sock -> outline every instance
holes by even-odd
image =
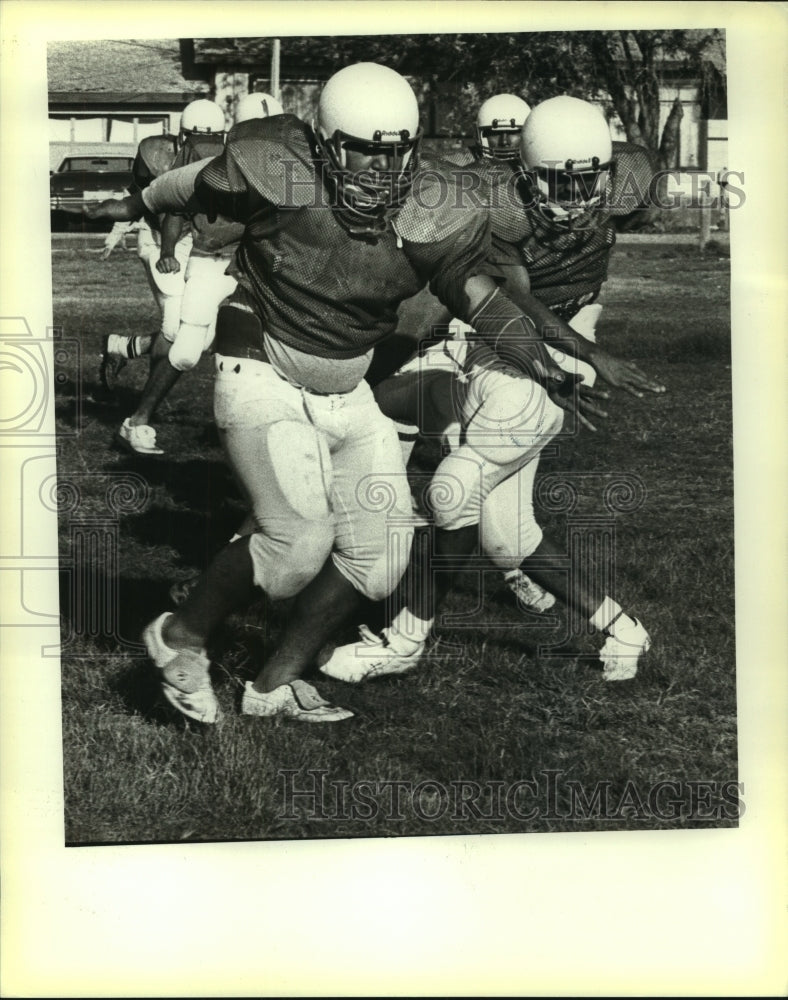
[[[390,645],[395,651],[407,654],[414,651],[428,636],[434,620],[425,620],[417,617],[405,606],[397,615],[389,628],[384,630]]]
[[[128,357],[128,349],[130,338],[115,334],[110,334],[108,338],[106,347],[107,353],[120,355],[123,357]]]
[[[600,631],[604,631],[612,624],[615,619],[623,613],[620,605],[609,597],[606,596],[602,603],[593,616],[589,620],[591,625],[596,629]]]
[[[128,339],[127,354],[129,359],[137,358],[144,354],[149,352],[151,348],[153,338],[149,335],[137,335]]]
[[[635,623],[634,619],[624,613],[620,605],[606,596],[602,603],[590,620],[590,624],[598,630],[615,636],[619,629],[633,627]]]

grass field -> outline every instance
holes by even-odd
[[[736,825],[737,774],[734,631],[729,263],[726,254],[660,238],[622,243],[615,251],[600,332],[609,349],[633,359],[668,386],[665,396],[638,400],[616,393],[601,431],[568,438],[541,466],[541,482],[556,478],[573,486],[578,502],[569,515],[575,526],[605,513],[605,487],[628,476],[644,484],[643,496],[615,514],[616,594],[645,622],[654,643],[634,682],[604,685],[587,636],[577,636],[575,656],[560,656],[548,648],[563,635],[564,615],[539,620],[520,611],[489,567],[479,562],[462,580],[447,609],[461,624],[439,629],[440,640],[414,674],[351,687],[317,676],[316,684],[328,698],[357,712],[354,720],[329,727],[241,717],[240,691],[276,639],[287,607],[263,601],[229,622],[213,643],[214,681],[225,719],[208,730],[174,715],[159,697],[156,675],[138,646],[140,629],[169,605],[168,587],[205,564],[241,521],[243,510],[211,425],[211,366],[208,358],[178,385],[160,412],[157,426],[165,460],[146,460],[113,450],[113,433],[134,406],[148,363],[129,365],[113,402],[101,401],[96,387],[102,333],[148,332],[158,319],[140,264],[130,251],[99,262],[96,239],[53,238],[53,312],[65,342],[78,341],[82,356],[67,351],[57,388],[63,629],[62,685],[67,843],[230,840],[712,827]],[[540,521],[563,541],[567,522],[553,493],[544,489]],[[425,446],[415,456],[426,470],[435,453]]]

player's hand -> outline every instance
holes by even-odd
[[[596,432],[597,426],[592,420],[608,419],[608,412],[599,404],[608,400],[610,396],[607,391],[585,385],[582,381],[578,382],[575,376],[564,373],[572,392],[567,392],[565,387],[560,391],[554,391],[548,386],[548,393],[553,402],[566,411],[575,413],[581,425],[591,431]]]
[[[180,271],[180,264],[174,256],[168,255],[162,255],[156,264],[156,268],[159,273],[170,273],[175,274]]]
[[[639,398],[643,397],[644,392],[659,394],[666,392],[666,387],[657,381],[648,377],[637,365],[632,362],[622,360],[607,352],[600,349],[594,349],[590,359],[600,378],[615,388],[620,388]]]

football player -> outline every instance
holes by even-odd
[[[180,304],[184,286],[183,273],[171,275],[159,273],[156,266],[160,255],[160,219],[146,211],[139,220],[134,220],[137,233],[137,255],[142,263],[154,298],[161,314],[161,321],[158,335],[173,337],[177,331],[180,315]],[[140,192],[157,176],[170,168],[178,152],[179,137],[166,134],[146,137],[139,144],[132,169],[132,184],[128,189],[130,193]],[[119,374],[128,361],[148,353],[157,334],[145,334],[128,337],[117,334],[108,334],[102,340],[102,354],[99,373],[101,383],[107,392],[112,392]],[[113,247],[131,226],[126,222],[116,222],[106,240],[102,259],[107,259]],[[177,256],[185,265],[191,248],[191,233],[186,233],[177,245]],[[91,209],[87,217],[100,213],[100,205]]]
[[[177,380],[181,372],[193,367],[210,341],[218,302],[235,287],[223,276],[232,252],[232,232],[209,232],[196,221],[189,227],[181,217],[160,216],[151,230],[157,238],[143,241],[145,257],[154,290],[162,304],[163,321],[159,337],[151,339],[110,337],[105,348],[102,370],[104,382],[115,358],[131,357],[151,351],[151,370],[136,411],[122,423],[117,436],[119,443],[140,454],[162,454],[149,421],[155,409]],[[217,154],[223,146],[225,123],[223,111],[215,102],[200,98],[186,107],[181,118],[177,151],[169,166],[176,167]],[[178,296],[163,293],[162,289],[179,292]]]
[[[132,223],[116,222],[105,241],[102,259],[107,259],[115,245],[134,226],[138,232],[137,243],[138,255],[143,263],[152,292],[162,315],[159,334],[127,337],[112,334],[104,338],[100,374],[101,382],[108,391],[112,390],[118,375],[128,360],[150,353],[157,338],[172,343],[177,335],[185,283],[185,271],[192,245],[192,235],[188,227],[178,234],[174,245],[169,247],[168,254],[175,257],[179,267],[160,267],[162,219],[146,212],[143,218]],[[129,192],[141,191],[159,174],[195,156],[198,149],[222,136],[224,131],[224,114],[215,102],[201,98],[190,103],[182,114],[177,137],[168,135],[147,137],[141,141],[132,170],[133,181]]]
[[[639,656],[651,643],[643,626],[607,595],[596,594],[591,587],[569,595],[566,578],[544,566],[561,553],[545,538],[533,514],[532,490],[541,447],[528,447],[529,439],[518,424],[528,407],[518,408],[517,372],[475,344],[472,329],[463,343],[441,346],[375,388],[382,411],[401,423],[417,423],[424,432],[446,433],[454,450],[440,464],[433,480],[432,495],[460,495],[450,511],[435,510],[435,524],[479,531],[483,551],[502,571],[525,607],[540,612],[552,606],[556,595],[580,609],[605,636],[600,655],[606,681],[634,677]],[[475,167],[493,185],[489,203],[494,246],[488,262],[509,296],[542,325],[557,346],[586,362],[578,372],[575,356],[567,366],[592,384],[596,374],[640,397],[644,391],[663,392],[663,387],[632,365],[600,350],[584,335],[593,332],[589,325],[581,337],[563,321],[576,320],[583,306],[595,299],[606,277],[609,252],[615,239],[612,212],[633,210],[632,200],[607,189],[612,173],[613,149],[607,122],[592,105],[572,98],[555,98],[536,107],[525,120],[517,162],[483,155]],[[451,583],[451,576],[427,571],[412,574],[425,582],[420,593],[410,593],[400,614],[378,637],[362,626],[362,641],[338,648],[321,669],[330,676],[349,681],[412,669],[420,659],[439,604]],[[632,191],[631,170],[646,191],[651,175],[646,153],[636,148],[621,150],[621,169],[615,176]],[[413,320],[413,302],[399,329],[411,322],[423,333],[450,323],[451,316],[426,297],[416,301],[425,313]],[[610,197],[610,209],[601,210],[604,196]]]
[[[236,280],[226,273],[243,231],[243,226],[224,219],[209,221],[203,213],[190,213],[186,230],[191,232],[192,244],[183,276],[184,286],[180,309],[180,321],[173,337],[169,330],[153,344],[152,369],[136,411],[124,421],[118,433],[118,441],[137,453],[161,455],[163,451],[157,444],[155,430],[150,423],[156,409],[184,372],[192,369],[213,341],[218,306],[235,288]],[[224,112],[213,102],[201,99],[186,108],[181,125],[181,147],[172,165],[173,169],[217,154],[224,145]],[[163,217],[161,223],[161,247],[156,269],[161,275],[176,275],[183,272],[177,249],[183,233],[185,220],[183,216],[170,214]],[[238,102],[237,117],[239,121],[283,112],[281,106],[271,95],[255,93],[247,95]]]
[[[308,722],[334,722],[352,714],[326,702],[301,677],[329,636],[357,609],[361,595],[380,601],[394,590],[407,564],[411,543],[410,496],[395,429],[379,410],[364,376],[375,344],[394,330],[398,305],[429,282],[440,301],[495,347],[503,330],[520,330],[514,355],[525,394],[531,399],[530,434],[548,438],[560,424],[566,379],[550,360],[536,331],[483,270],[489,248],[489,213],[473,205],[458,212],[452,172],[419,168],[419,110],[413,89],[400,74],[375,63],[360,63],[337,72],[322,90],[314,129],[290,115],[245,122],[233,128],[223,154],[206,165],[194,164],[164,174],[138,197],[110,203],[116,219],[133,218],[143,205],[155,212],[180,210],[193,199],[210,218],[220,213],[246,224],[236,262],[237,289],[219,310],[216,339],[215,419],[229,460],[248,497],[257,530],[225,547],[177,611],[160,615],[144,631],[144,642],[161,673],[164,693],[182,713],[212,723],[218,711],[205,648],[211,634],[228,614],[251,600],[256,584],[272,599],[298,596],[280,645],[243,693],[242,712],[258,716],[286,715]],[[439,532],[438,545],[450,553],[458,532]]]
[[[483,102],[478,111],[475,125],[476,143],[473,151],[477,159],[516,160],[519,154],[519,143],[522,127],[531,110],[529,105],[520,97],[509,93],[502,93],[489,98]]]

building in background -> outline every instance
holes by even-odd
[[[276,91],[285,109],[310,123],[314,118],[321,86],[338,67],[319,47],[306,58],[301,40],[281,39],[281,64],[272,65],[273,38],[215,38],[209,39],[85,41],[53,42],[48,47],[50,152],[50,170],[68,153],[97,152],[131,152],[144,135],[177,130],[179,113],[190,100],[206,95],[217,101],[225,111],[228,127],[232,124],[238,99],[253,90]],[[683,109],[674,164],[683,171],[707,170],[716,174],[728,166],[724,45],[710,47],[700,71],[690,71],[677,54],[660,59],[660,132],[677,98]],[[422,106],[425,137],[433,147],[446,153],[470,141],[476,107],[489,94],[460,77],[444,80],[409,56],[405,36],[401,38],[399,70],[410,78]],[[618,136],[625,137],[620,122],[613,116],[610,123]],[[597,102],[609,108],[611,103],[600,93]]]
[[[66,155],[134,154],[140,140],[148,135],[177,132],[181,112],[186,104],[197,98],[210,95],[208,86],[203,81],[187,80],[182,73],[178,40],[129,40],[51,41],[48,46],[49,144],[50,171],[54,170]]]

